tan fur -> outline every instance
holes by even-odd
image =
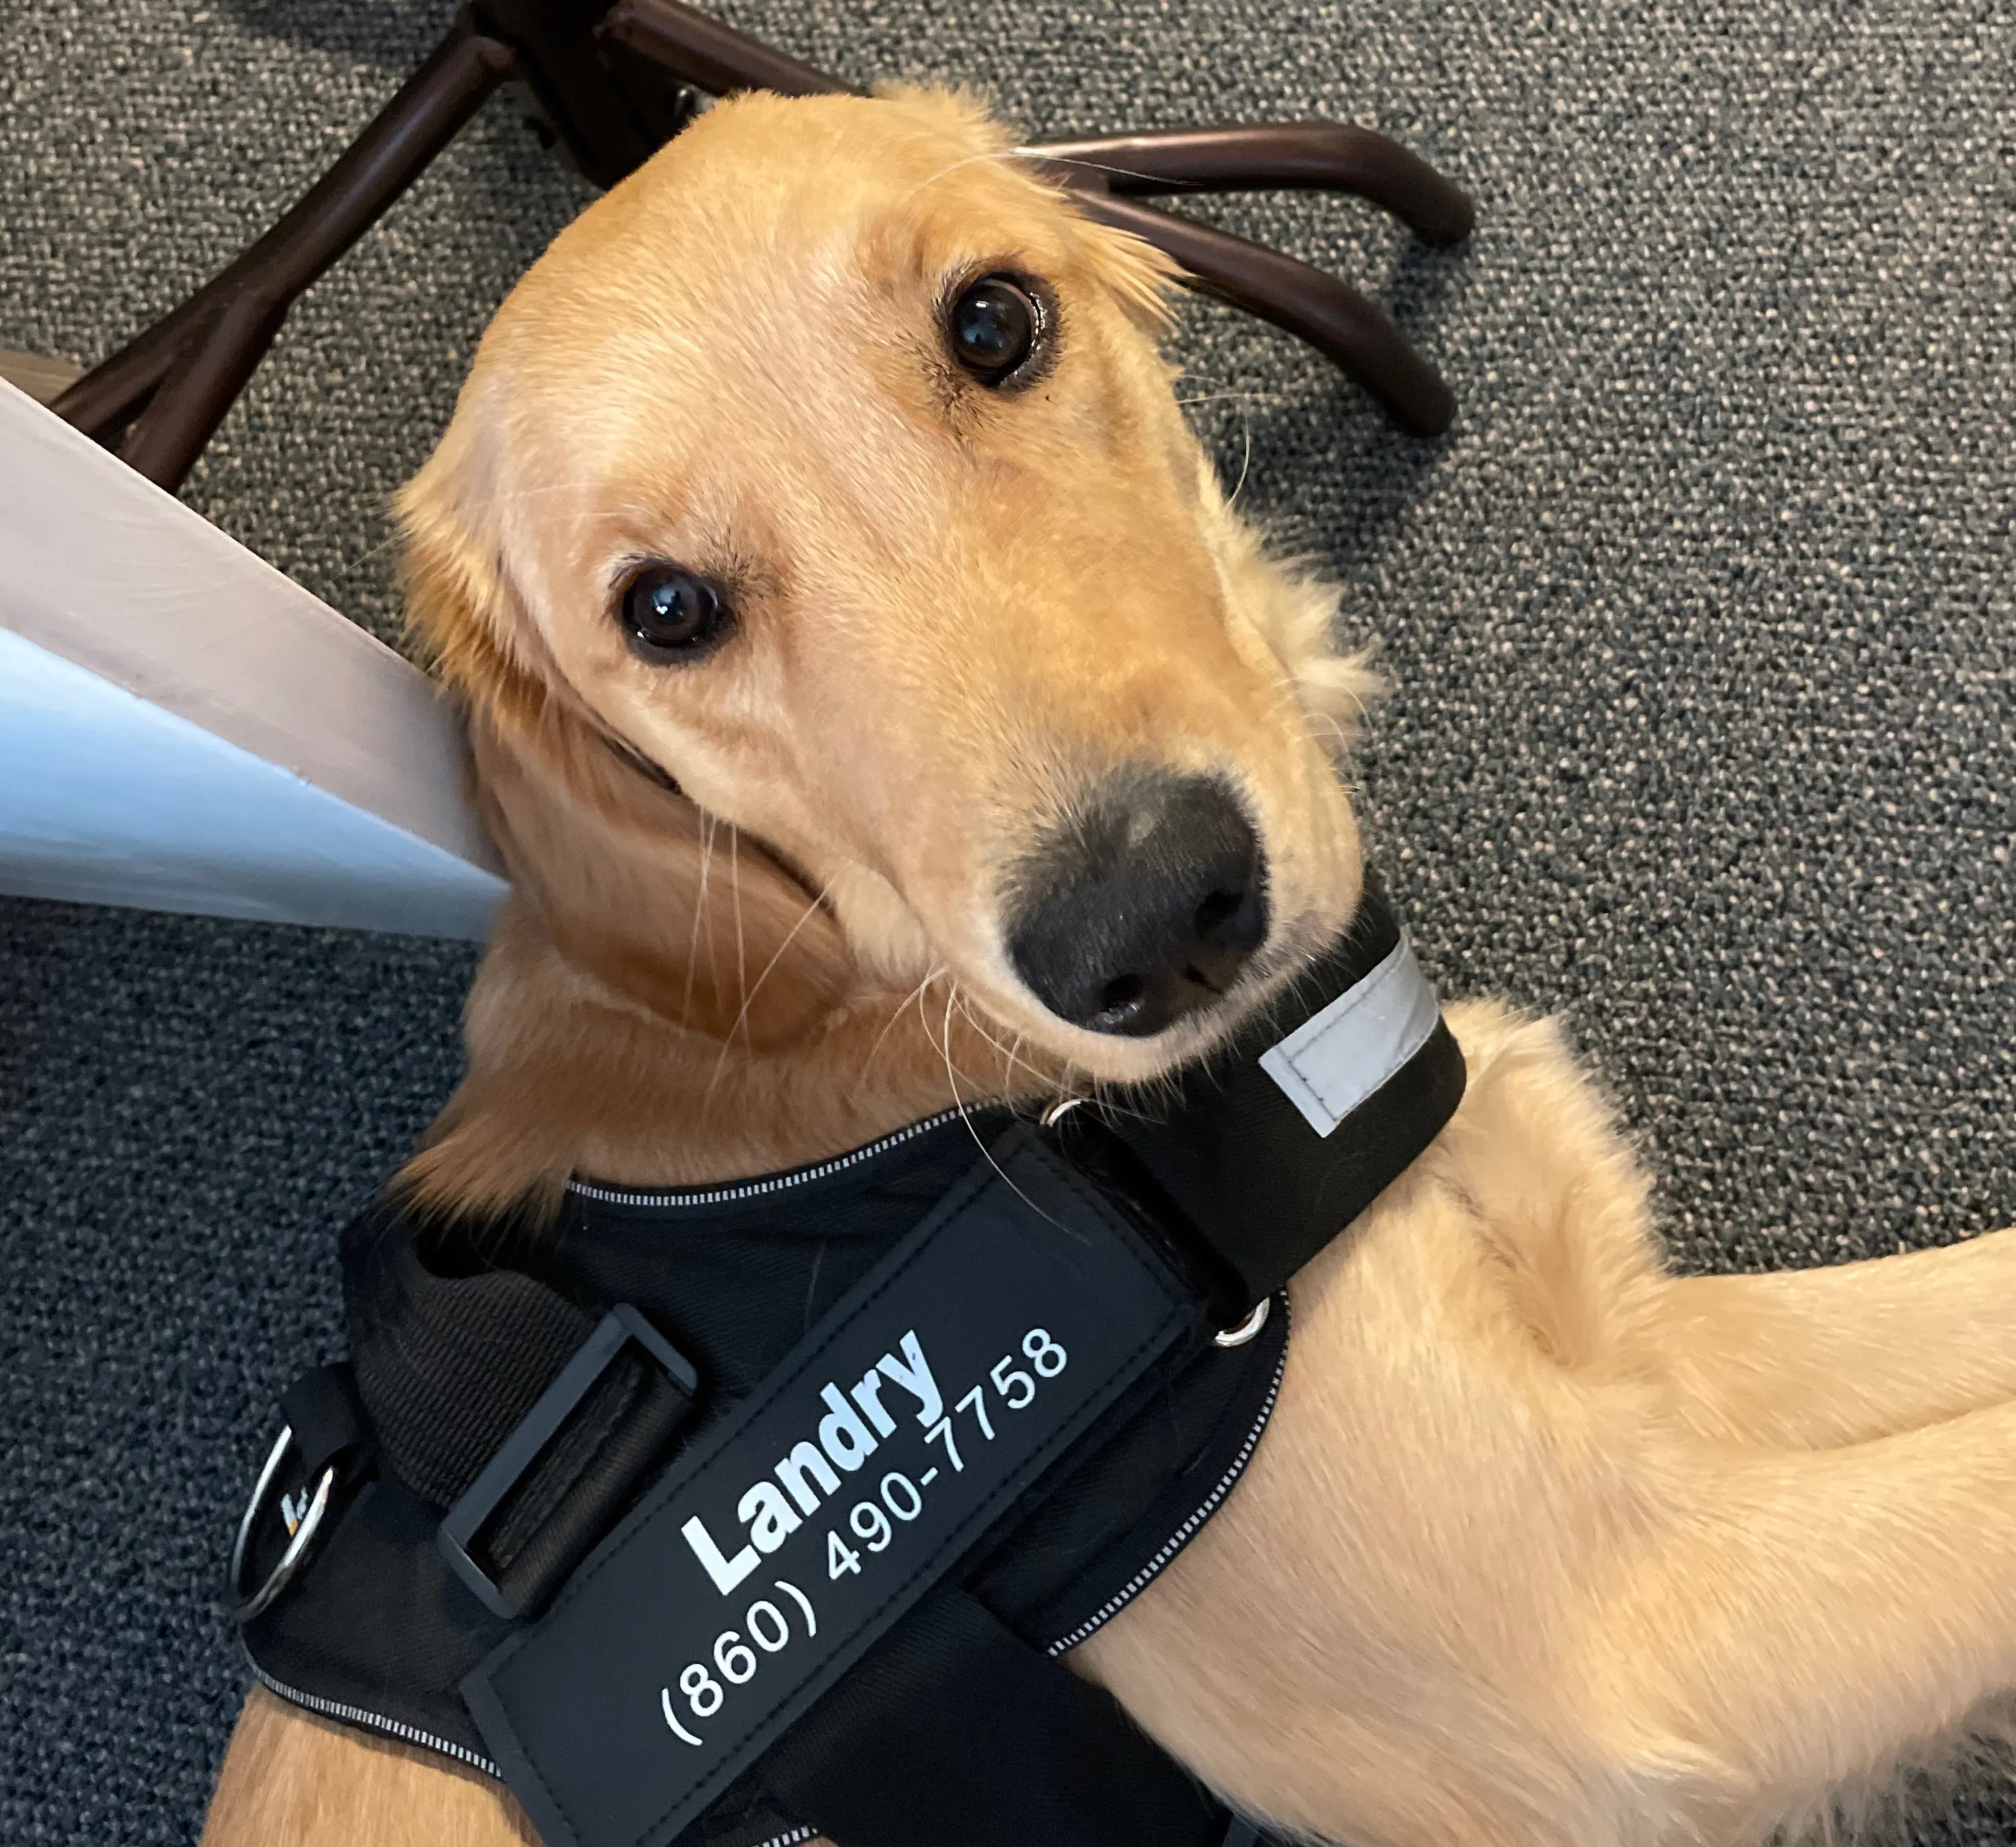
[[[205,1827],[205,1842],[264,1842],[269,1847],[358,1847],[376,1838],[403,1839],[433,1847],[538,1847],[538,1838],[508,1793],[479,1773],[450,1766],[434,1753],[391,1741],[365,1741],[357,1734],[302,1712],[256,1687],[239,1719]],[[398,1834],[373,1834],[387,1816],[396,1816]]]
[[[1356,832],[1336,770],[1373,678],[1327,652],[1332,594],[1266,556],[1227,506],[1177,411],[1155,346],[1164,265],[1028,179],[994,126],[958,98],[907,92],[879,99],[725,104],[564,232],[498,315],[442,446],[404,499],[414,623],[470,708],[484,801],[517,882],[470,1003],[470,1073],[409,1175],[444,1206],[538,1206],[576,1169],[643,1184],[725,1177],[819,1157],[959,1100],[1147,1078],[1204,1043],[1350,913],[1360,884]],[[1430,1152],[1294,1284],[1296,1334],[1280,1407],[1240,1492],[1160,1580],[1072,1656],[1184,1761],[1249,1812],[1353,1847],[1604,1847],[1758,1842],[1978,1723],[2016,1672],[2016,1235],[1811,1274],[1673,1280],[1661,1266],[1640,1168],[1553,1027],[1475,1003],[1449,1010],[1471,1070],[1465,1103]],[[1101,1039],[1059,1024],[1017,982],[999,944],[1003,868],[1102,768],[1139,760],[1233,779],[1265,836],[1276,923],[1262,973],[1208,1018],[1147,1042]],[[502,1845],[527,1837],[508,1798],[410,1754],[336,1731],[257,1695],[233,1744],[205,1838],[210,1847]],[[949,283],[1010,264],[1045,277],[1063,304],[1055,373],[1018,400],[963,387],[932,332]],[[743,631],[709,662],[669,670],[631,659],[608,607],[625,559],[679,559],[732,585]]]

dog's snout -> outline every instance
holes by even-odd
[[[1104,1033],[1147,1037],[1226,992],[1265,934],[1268,916],[1264,854],[1254,830],[1228,789],[1214,779],[1129,772],[1111,779],[1021,862],[1013,880],[1006,930],[1010,956],[1021,977],[1049,1010],[1080,1028]]]

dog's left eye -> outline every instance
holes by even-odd
[[[676,564],[653,563],[639,569],[628,581],[618,602],[619,617],[634,654],[654,665],[693,661],[711,652],[725,639],[733,625],[732,612],[718,587],[707,579]]]

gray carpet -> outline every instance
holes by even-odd
[[[1463,252],[1427,257],[1351,205],[1298,198],[1226,205],[1222,216],[1370,285],[1448,370],[1464,408],[1452,436],[1425,448],[1386,434],[1352,392],[1287,339],[1215,308],[1191,310],[1180,340],[1196,412],[1250,506],[1348,581],[1352,628],[1383,635],[1397,688],[1365,767],[1374,836],[1431,964],[1450,985],[1565,1009],[1643,1138],[1680,1261],[1705,1268],[1827,1262],[1956,1238],[2016,1218],[2015,632],[2011,589],[2016,458],[2016,13],[2007,0],[1507,6],[1483,0],[982,5],[764,0],[731,16],[840,73],[970,81],[1036,134],[1314,113],[1374,124],[1411,142],[1475,189],[1483,225]],[[329,1238],[452,1083],[466,952],[426,944],[8,903],[0,967],[0,1361],[6,1451],[0,1473],[0,1834],[12,1842],[167,1842],[190,1838],[241,1682],[214,1599],[218,1563],[281,1383],[334,1339]],[[167,306],[270,219],[390,91],[444,23],[445,6],[311,0],[15,0],[0,17],[0,344],[92,358]],[[472,337],[513,276],[584,197],[502,101],[302,308],[188,491],[203,512],[371,627],[391,632],[383,501],[441,428]],[[1924,1839],[2016,1842],[2016,1809],[1983,1788]]]

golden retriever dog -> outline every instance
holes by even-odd
[[[644,1187],[717,1181],[827,1157],[959,1101],[1045,1099],[1161,1073],[1222,1036],[1346,922],[1361,894],[1359,840],[1339,767],[1372,676],[1329,651],[1334,593],[1262,554],[1183,419],[1158,344],[1171,273],[1152,250],[1088,221],[962,99],[902,91],[872,99],[747,97],[719,106],[560,236],[490,326],[446,437],[402,499],[412,621],[468,711],[482,802],[515,878],[467,1008],[468,1075],[404,1176],[425,1199],[469,1211],[538,1208],[576,1172]],[[1555,1028],[1489,1001],[1449,1008],[1471,1072],[1467,1099],[1432,1147],[1293,1284],[1296,1338],[1273,1425],[1237,1493],[1150,1590],[1070,1658],[1182,1762],[1249,1816],[1351,1847],[1611,1847],[1751,1842],[1819,1820],[1953,1741],[1992,1731],[2016,1676],[2016,1234],[1805,1274],[1675,1277],[1662,1266],[1640,1167]],[[1114,903],[1124,903],[1128,842],[1158,836],[1157,790],[1209,786],[1237,803],[1264,867],[1265,902],[1221,981],[1160,1000],[1031,968],[1017,934],[1031,855],[1089,805],[1121,803]],[[207,1847],[484,1847],[532,1837],[500,1788],[254,1695],[222,1772]]]

